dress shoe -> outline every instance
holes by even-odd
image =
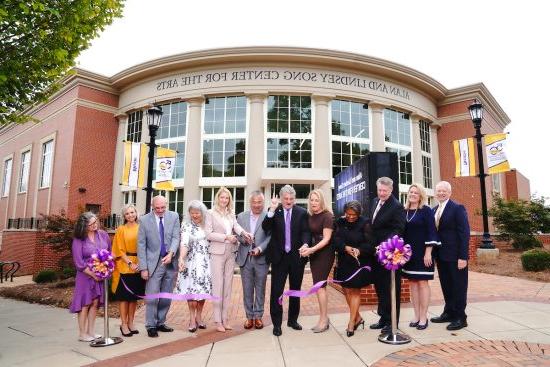
[[[95,338],[91,336],[85,336],[83,337],[79,337],[79,339],[78,340],[82,342],[91,342],[95,340]]]
[[[325,326],[321,327],[315,327],[312,329],[313,333],[321,333],[327,331],[329,328],[329,324],[327,321],[327,324]]]
[[[415,328],[419,325],[419,321],[413,322],[412,321],[409,323],[409,327],[414,328]]]
[[[372,324],[368,327],[371,329],[381,329],[385,326],[387,325],[381,320],[380,319],[377,323],[373,324]]]
[[[173,332],[174,330],[174,329],[165,325],[161,325],[156,328],[157,331],[164,332]]]
[[[261,329],[265,326],[264,325],[261,319],[255,319],[254,323],[254,327],[257,329]]]
[[[280,326],[274,326],[273,329],[273,335],[276,336],[281,336],[282,334],[282,330]]]
[[[121,334],[125,337],[131,337],[133,336],[133,332],[132,334],[131,329],[128,333],[124,333],[123,328],[122,330],[122,326],[119,327]]]
[[[289,327],[295,330],[302,330],[302,326],[296,321],[292,322],[288,322],[287,325]]]
[[[135,330],[129,329],[132,334],[139,334],[139,330]]]
[[[450,316],[450,315],[446,313],[442,313],[440,316],[431,318],[430,321],[434,323],[444,323],[453,321]]]
[[[244,326],[243,324],[244,329],[251,329],[254,325],[254,320],[250,319],[247,319],[244,324]]]
[[[446,328],[448,330],[459,330],[463,328],[468,326],[466,320],[454,320],[456,321],[452,321]]]
[[[149,337],[158,337],[158,334],[157,329],[153,328],[149,328],[148,330],[147,328],[147,333]]]
[[[391,325],[386,325],[380,330],[381,334],[389,334],[392,332],[392,328]]]
[[[357,322],[354,326],[354,331],[358,329],[360,325],[364,329],[365,322],[362,318],[361,320]]]
[[[416,327],[417,330],[423,330],[427,328],[428,327],[428,323],[429,323],[427,319],[426,322],[423,324],[418,323],[418,325]]]

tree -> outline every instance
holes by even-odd
[[[499,232],[498,239],[508,241],[512,241],[512,245],[516,248],[524,249],[542,246],[541,242],[534,236],[538,233],[546,233],[550,232],[550,208],[545,206],[544,198],[539,198],[533,197],[530,201],[522,200],[514,200],[506,201],[496,194],[493,198],[493,205],[488,214],[493,217],[493,223]]]
[[[7,123],[33,121],[30,116],[23,114],[25,108],[39,102],[43,102],[60,87],[59,80],[65,76],[74,65],[74,61],[79,54],[89,46],[91,40],[117,17],[122,16],[123,0],[3,0],[0,5],[0,126]]]

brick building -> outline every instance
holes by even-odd
[[[64,87],[45,104],[33,107],[28,112],[40,122],[0,127],[1,188],[0,207],[0,260],[20,260],[23,264],[23,273],[31,273],[51,265],[46,263],[53,257],[37,242],[36,219],[43,213],[56,213],[64,208],[72,218],[82,209],[115,214],[124,203],[134,202],[142,212],[145,206],[145,192],[119,185],[122,168],[122,140],[149,141],[145,112],[152,103],[162,106],[163,118],[157,137],[158,144],[178,150],[175,177],[176,191],[167,193],[171,209],[181,212],[188,201],[198,198],[210,205],[217,187],[224,185],[233,191],[237,211],[244,209],[247,193],[260,187],[268,197],[284,183],[293,184],[298,193],[298,202],[303,204],[311,188],[321,188],[330,198],[335,174],[369,151],[393,151],[398,153],[400,162],[400,197],[404,198],[410,182],[423,183],[432,201],[434,184],[443,179],[453,183],[453,198],[467,206],[473,233],[482,231],[481,217],[475,214],[480,208],[478,177],[454,178],[454,161],[451,141],[475,135],[467,107],[476,98],[485,106],[483,133],[502,132],[510,120],[483,83],[449,90],[432,78],[413,69],[387,61],[361,55],[327,50],[283,47],[249,47],[200,51],[171,56],[139,64],[108,78],[79,68],[63,81]],[[488,193],[496,191],[506,198],[530,198],[529,181],[516,170],[486,178]]]

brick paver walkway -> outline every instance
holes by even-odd
[[[375,363],[372,367],[395,367],[400,366],[404,367],[421,366],[481,366],[485,367],[502,366],[516,366],[520,367],[533,366],[550,366],[550,345],[509,341],[477,340],[460,342],[444,343],[414,347],[393,353]]]
[[[445,366],[550,366],[550,345],[540,344],[480,340],[473,341],[433,344],[414,346],[391,354],[376,362],[375,366],[422,366],[426,365]],[[218,343],[224,339],[236,337],[248,332],[241,327],[245,317],[243,308],[241,280],[238,274],[233,279],[232,305],[229,313],[231,325],[236,329],[226,333],[219,333],[214,330],[212,322],[212,302],[206,302],[203,318],[208,324],[208,329],[185,338],[130,354],[96,362],[89,366],[131,366],[166,357],[212,343]],[[550,284],[514,278],[471,272],[469,272],[468,303],[508,300],[550,303]],[[173,302],[167,320],[167,324],[181,330],[186,330],[188,326],[188,310],[186,302]],[[344,296],[335,289],[328,287],[329,299],[329,314],[348,313]],[[304,316],[319,314],[316,296],[302,298],[300,314]],[[437,278],[431,284],[431,305],[440,305],[444,302]],[[269,279],[268,277],[265,305],[264,323],[269,326]],[[308,289],[312,284],[311,274],[305,273],[302,289]],[[143,324],[145,308],[141,307],[137,312],[136,321]],[[362,310],[372,310],[374,306],[362,306]],[[410,304],[402,304],[402,308],[410,307]],[[284,310],[288,309],[285,300]]]

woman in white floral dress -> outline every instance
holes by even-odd
[[[205,302],[204,295],[212,295],[212,288],[210,264],[209,243],[206,238],[204,227],[207,211],[206,207],[200,200],[194,200],[189,203],[188,211],[188,215],[181,228],[181,236],[179,262],[179,273],[174,293],[179,294],[191,294],[196,295],[193,300],[188,300],[188,304],[190,312],[189,331],[194,333],[198,328],[206,330],[206,325],[202,320],[202,312]]]

